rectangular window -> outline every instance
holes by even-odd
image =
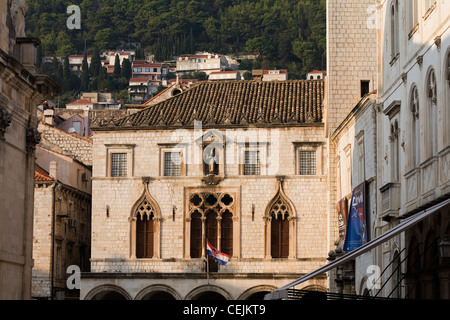
[[[260,175],[260,161],[259,152],[257,151],[245,151],[244,156],[244,175]]]
[[[370,81],[364,80],[362,81],[361,82],[361,97],[363,97],[370,92]]]
[[[127,176],[127,153],[112,153],[111,156],[111,177],[123,177]]]
[[[81,134],[81,121],[73,121],[73,127],[75,131],[77,134]]]
[[[165,152],[164,155],[164,176],[180,176],[181,174],[181,152]]]
[[[316,151],[300,151],[299,154],[299,166],[300,164],[299,173],[301,175],[315,175],[316,173]]]

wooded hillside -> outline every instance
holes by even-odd
[[[35,36],[42,40],[42,54],[48,56],[65,56],[76,53],[84,53],[85,44],[89,53],[97,46],[98,50],[115,49],[121,45],[128,49],[128,43],[139,43],[143,49],[154,54],[157,61],[171,60],[173,55],[194,53],[196,50],[227,54],[259,54],[262,58],[247,66],[249,68],[288,68],[290,78],[303,78],[308,71],[325,68],[326,42],[326,0],[156,0],[27,0],[28,5],[27,22],[27,36]],[[81,7],[81,30],[69,30],[65,24],[69,16],[66,11],[68,6],[73,4]]]

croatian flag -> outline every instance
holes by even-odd
[[[220,266],[221,265],[225,265],[227,264],[230,257],[229,255],[220,252],[215,248],[207,241],[207,254],[213,256]]]

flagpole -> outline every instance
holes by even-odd
[[[209,286],[209,259],[207,251],[207,241],[208,241],[206,238],[205,249],[206,253],[205,255],[206,259],[207,271],[207,283]]]

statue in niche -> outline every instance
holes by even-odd
[[[210,144],[205,148],[203,152],[204,162],[204,174],[207,175],[218,175],[219,171],[219,155],[215,145]]]
[[[209,161],[209,174],[214,174],[215,168],[215,148],[213,148],[210,150]]]
[[[210,148],[207,153],[204,154],[205,159],[204,160],[204,172],[205,176],[201,179],[206,185],[213,186],[219,184],[222,179],[218,174],[219,174],[219,155],[218,150],[216,153],[216,148],[214,147],[209,146]],[[205,152],[208,150],[206,149],[203,151]]]
[[[28,8],[25,0],[10,0],[10,10],[12,18],[13,25],[15,30],[15,36],[18,37],[24,37],[26,36],[25,31],[25,16]]]

